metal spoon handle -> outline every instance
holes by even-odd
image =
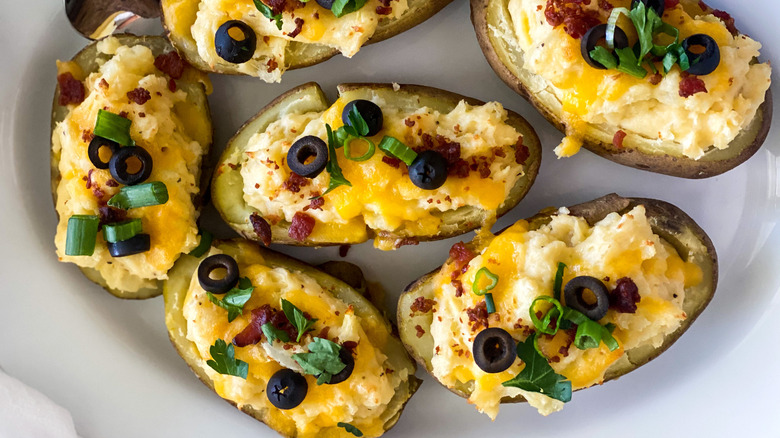
[[[160,0],[65,0],[65,6],[66,14],[73,27],[84,36],[90,39],[98,39],[113,33],[115,29],[120,29],[140,17],[145,18],[155,18],[161,16]]]

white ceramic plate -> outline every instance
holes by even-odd
[[[668,352],[636,372],[604,386],[577,393],[563,411],[543,418],[526,405],[506,405],[495,423],[421,373],[426,381],[388,437],[421,436],[651,436],[729,436],[780,436],[777,394],[780,390],[778,367],[780,233],[775,228],[779,209],[778,155],[780,150],[777,122],[762,150],[742,166],[721,176],[697,182],[647,173],[614,164],[585,151],[570,159],[556,160],[551,150],[562,137],[521,98],[507,88],[489,68],[478,46],[469,19],[468,1],[459,0],[425,23],[393,39],[364,49],[351,60],[339,57],[315,67],[286,73],[283,84],[268,85],[251,78],[213,76],[215,91],[211,98],[218,150],[244,121],[277,95],[303,82],[318,81],[332,96],[339,82],[358,81],[416,83],[440,87],[484,100],[497,100],[526,117],[537,129],[545,150],[540,174],[528,197],[496,225],[501,227],[545,207],[572,204],[615,191],[623,195],[661,198],[682,207],[709,233],[720,255],[721,278],[716,296],[701,318]],[[55,216],[49,191],[49,110],[55,82],[55,59],[68,59],[87,42],[68,26],[61,1],[2,1],[1,37],[3,66],[0,72],[0,139],[0,248],[0,364],[8,373],[37,388],[71,411],[82,437],[271,437],[277,434],[227,404],[198,381],[170,345],[164,325],[162,297],[140,302],[117,300],[83,277],[75,266],[58,263],[53,246]],[[352,249],[346,259],[362,266],[370,278],[383,282],[391,309],[405,284],[440,264],[455,239],[382,253],[365,244]],[[762,56],[780,67],[780,35],[777,31],[777,8],[774,0],[712,0],[711,5],[731,12],[740,28],[766,45]],[[336,249],[277,249],[313,262],[337,258]]]

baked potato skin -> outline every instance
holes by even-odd
[[[193,202],[197,209],[203,205],[202,195],[210,179],[210,172],[203,170],[209,167],[206,163],[213,136],[210,111],[207,99],[207,90],[205,85],[191,77],[184,76],[176,82],[178,87],[187,91],[188,98],[198,109],[202,118],[206,123],[200,126],[207,128],[201,133],[204,141],[200,143],[204,146],[203,161],[199,175],[195,175],[195,179],[200,181],[201,193],[193,198]],[[116,297],[126,299],[145,299],[157,296],[162,293],[162,281],[158,281],[157,287],[141,289],[137,291],[127,291],[109,287],[99,272],[95,269],[79,267],[85,276],[102,287]],[[131,34],[119,34],[114,36],[124,45],[144,45],[152,49],[154,56],[175,50],[165,38],[156,36],[138,36]],[[74,56],[71,60],[77,63],[86,75],[97,70],[99,66],[96,61],[98,40],[88,45]],[[50,172],[53,203],[57,205],[57,188],[61,180],[59,168],[60,156],[52,148],[50,159]],[[60,92],[58,84],[54,96],[52,107],[50,139],[55,126],[66,117],[69,111],[67,107],[58,104]]]
[[[165,310],[165,319],[170,341],[180,355],[202,383],[214,391],[214,383],[208,376],[203,365],[196,360],[198,354],[195,344],[186,338],[186,322],[183,316],[183,306],[192,276],[196,275],[197,267],[206,255],[198,258],[184,254],[176,263],[163,287]],[[263,248],[254,243],[240,239],[223,241],[215,241],[212,245],[235,257],[240,261],[241,254],[251,251],[259,251],[266,262],[271,266],[278,266],[302,272],[316,279],[319,284],[338,298],[353,305],[356,313],[361,316],[371,315],[384,322],[389,333],[395,333],[393,328],[376,307],[359,292],[341,280],[305,263],[280,253]],[[416,369],[415,362],[409,358],[398,336],[393,335],[388,342],[385,353],[397,366],[400,364],[409,369],[409,379],[406,386],[396,393],[390,404],[398,409],[395,414],[386,419],[384,426],[385,432],[393,427],[400,417],[406,403],[417,390],[422,382],[414,376]],[[241,411],[272,427],[268,410],[259,410],[245,405]],[[282,435],[294,438],[298,436],[298,432],[288,424],[286,428],[274,429]],[[236,402],[225,399],[229,403],[236,407]],[[355,279],[352,275],[346,279]]]
[[[212,197],[214,205],[228,224],[243,237],[252,240],[260,240],[248,219],[256,211],[243,200],[243,181],[237,164],[247,141],[252,134],[265,130],[268,125],[282,115],[289,112],[323,111],[330,106],[318,84],[311,82],[295,88],[275,99],[241,127],[238,132],[229,142],[216,167],[212,184]],[[338,85],[339,95],[356,92],[377,92],[399,104],[411,105],[417,107],[426,106],[443,111],[453,109],[462,99],[472,105],[479,105],[485,102],[454,93],[430,87],[415,85],[400,85],[397,92],[392,84],[352,83]],[[519,180],[497,212],[498,217],[513,209],[527,193],[534,181],[541,163],[541,145],[537,135],[529,123],[515,112],[508,110],[508,123],[524,135],[523,144],[528,147],[530,155],[525,164],[525,175]],[[414,236],[402,234],[383,234],[382,238],[397,239],[413,237],[419,241],[439,240],[463,234],[479,227],[489,218],[489,212],[471,207],[464,207],[442,214],[443,221],[438,234],[429,236]],[[327,242],[295,241],[288,236],[289,223],[283,221],[271,227],[274,243],[301,246],[326,246],[363,243],[362,241],[348,242]],[[378,237],[376,232],[368,228],[368,239]]]
[[[195,42],[189,30],[196,19],[194,15],[182,18],[178,11],[183,4],[192,3],[198,0],[161,0],[162,20],[166,35],[177,50],[190,64],[203,71],[223,74],[242,75],[235,69],[218,66],[212,67],[199,56]],[[416,26],[434,15],[449,4],[453,0],[408,0],[409,8],[403,16],[393,21],[381,21],[374,35],[367,41],[365,45],[376,43],[392,37]],[[288,70],[303,68],[318,64],[327,60],[338,54],[339,50],[322,45],[301,43],[292,41],[286,51],[285,57]]]
[[[698,160],[685,157],[665,154],[647,154],[631,147],[619,149],[612,144],[612,138],[616,129],[608,131],[589,125],[589,130],[584,133],[584,147],[594,153],[619,164],[657,173],[692,179],[707,178],[721,174],[741,164],[757,152],[767,137],[771,124],[773,109],[771,87],[766,93],[764,102],[759,108],[756,115],[747,128],[733,140],[727,149],[711,151]],[[527,100],[554,126],[560,131],[565,133],[567,127],[563,120],[561,105],[553,106],[531,92],[529,85],[534,75],[520,66],[514,66],[509,57],[514,57],[522,62],[522,52],[511,50],[501,41],[490,35],[489,26],[493,25],[499,12],[505,5],[508,0],[471,0],[471,19],[484,55],[496,74],[511,88]],[[623,144],[632,145],[640,138],[629,133]],[[698,6],[699,2],[692,0],[680,0],[685,7]]]
[[[686,296],[682,307],[688,316],[676,331],[668,335],[659,348],[642,347],[630,350],[606,371],[604,382],[616,379],[644,365],[664,352],[685,332],[701,313],[714,296],[718,278],[718,267],[716,250],[710,239],[691,217],[674,205],[663,201],[645,198],[625,198],[615,194],[610,194],[598,199],[568,207],[571,215],[584,217],[591,226],[613,212],[624,213],[641,204],[645,206],[647,217],[654,232],[672,245],[684,260],[696,263],[702,269],[703,277],[701,284],[686,289]],[[432,313],[414,313],[409,309],[417,297],[433,298],[434,290],[432,282],[439,268],[408,285],[399,299],[397,318],[400,336],[408,352],[424,368],[430,372],[433,347],[433,340],[429,329],[433,317]],[[551,220],[551,216],[557,212],[557,208],[549,208],[528,219],[530,230],[537,229]],[[467,399],[471,391],[467,385],[447,389]],[[503,398],[501,403],[514,403],[527,401],[521,396],[513,398]],[[417,338],[416,324],[425,330],[423,337]],[[474,251],[480,246],[473,242],[465,244]]]

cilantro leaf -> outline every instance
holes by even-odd
[[[336,17],[340,17],[347,14],[354,12],[362,8],[365,4],[367,0],[334,0],[331,10]]]
[[[248,372],[248,364],[243,361],[235,359],[233,344],[227,344],[223,339],[217,339],[214,345],[210,347],[210,352],[212,359],[207,361],[207,364],[218,373],[226,375],[230,375],[246,379]]]
[[[352,184],[344,177],[341,169],[338,163],[335,149],[337,143],[331,127],[326,124],[326,128],[328,135],[329,160],[325,167],[330,176],[329,184],[327,190],[320,196],[323,196],[338,187],[344,185],[352,186]]]
[[[289,322],[298,330],[298,334],[296,342],[300,342],[301,337],[312,328],[317,319],[309,319],[304,316],[303,312],[290,302],[282,298],[282,309]]]
[[[343,428],[348,432],[352,434],[357,437],[362,437],[363,433],[356,427],[350,424],[341,422],[337,422],[337,426]]]
[[[253,0],[256,7],[261,13],[262,15],[271,20],[274,21],[278,29],[281,30],[283,25],[282,14],[278,14],[274,15],[272,9],[260,0]]]
[[[331,341],[321,338],[315,337],[312,342],[308,345],[309,352],[293,354],[292,358],[301,365],[305,374],[318,375],[317,384],[329,383],[333,375],[337,374],[346,367],[339,356],[341,349],[339,345]]]
[[[228,311],[228,321],[231,322],[236,318],[242,314],[244,305],[250,298],[254,289],[249,279],[244,277],[239,280],[238,285],[227,292],[224,298],[221,300],[208,291],[207,293],[208,297],[211,302]]]
[[[556,373],[543,356],[535,349],[534,344],[536,334],[532,334],[523,342],[517,344],[517,352],[518,356],[525,364],[523,370],[514,378],[502,383],[503,386],[510,387],[516,387],[528,391],[540,393],[557,400],[564,402],[570,402],[572,395],[572,389],[571,382],[564,377]]]
[[[269,322],[262,325],[261,329],[263,333],[266,337],[269,344],[273,344],[273,341],[278,340],[282,342],[289,342],[289,336],[287,332],[280,330],[275,327]]]

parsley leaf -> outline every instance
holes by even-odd
[[[535,349],[534,344],[536,334],[532,334],[523,342],[517,344],[517,352],[518,356],[525,364],[523,370],[513,379],[503,382],[502,385],[508,387],[516,387],[528,391],[540,393],[557,400],[564,402],[570,402],[572,395],[572,389],[571,382],[555,372],[544,357]]]
[[[326,124],[328,139],[329,160],[325,167],[330,176],[329,184],[327,190],[320,196],[323,196],[338,187],[344,185],[352,186],[352,184],[344,177],[341,169],[338,163],[335,149],[337,144],[336,139],[330,126]]]
[[[243,361],[235,359],[233,344],[227,344],[223,339],[217,339],[214,345],[210,347],[210,353],[213,359],[206,361],[208,365],[220,374],[236,376],[246,379],[248,372],[248,364]]]
[[[348,432],[352,434],[357,437],[362,437],[363,433],[356,427],[350,424],[341,422],[337,422],[337,426],[343,428]]]
[[[295,326],[298,332],[296,342],[300,342],[301,337],[312,328],[317,319],[309,319],[304,316],[303,312],[290,302],[282,298],[282,309],[289,322]]]
[[[340,17],[347,14],[354,12],[362,8],[365,4],[367,0],[334,0],[331,10],[336,17]]]
[[[266,337],[269,344],[273,344],[274,340],[279,340],[282,342],[289,342],[289,336],[287,332],[280,330],[275,327],[269,322],[262,325],[261,329],[263,333]]]
[[[341,349],[339,345],[331,341],[321,338],[315,337],[312,342],[308,345],[309,353],[300,353],[292,355],[293,359],[300,364],[304,371],[304,373],[318,376],[317,380],[317,384],[329,383],[333,375],[337,374],[346,367],[339,356]]]
[[[362,137],[366,136],[369,132],[369,128],[367,123],[358,110],[357,105],[353,105],[349,113],[348,112],[348,117],[351,126],[357,134],[356,136]]]
[[[629,47],[617,49],[615,51],[619,58],[619,64],[617,68],[620,71],[642,79],[647,75],[647,71],[639,65],[636,55],[633,49]]]
[[[250,298],[254,289],[249,279],[244,277],[239,280],[238,285],[227,292],[224,298],[221,300],[208,291],[207,293],[208,297],[211,302],[228,311],[228,321],[231,322],[236,318],[242,314],[244,305]]]
[[[274,15],[272,9],[260,0],[253,0],[256,7],[261,13],[264,16],[275,22],[278,29],[281,30],[283,25],[282,14],[278,14]]]
[[[613,54],[605,48],[601,46],[597,46],[588,53],[592,59],[608,69],[613,69],[617,68],[617,62]]]

